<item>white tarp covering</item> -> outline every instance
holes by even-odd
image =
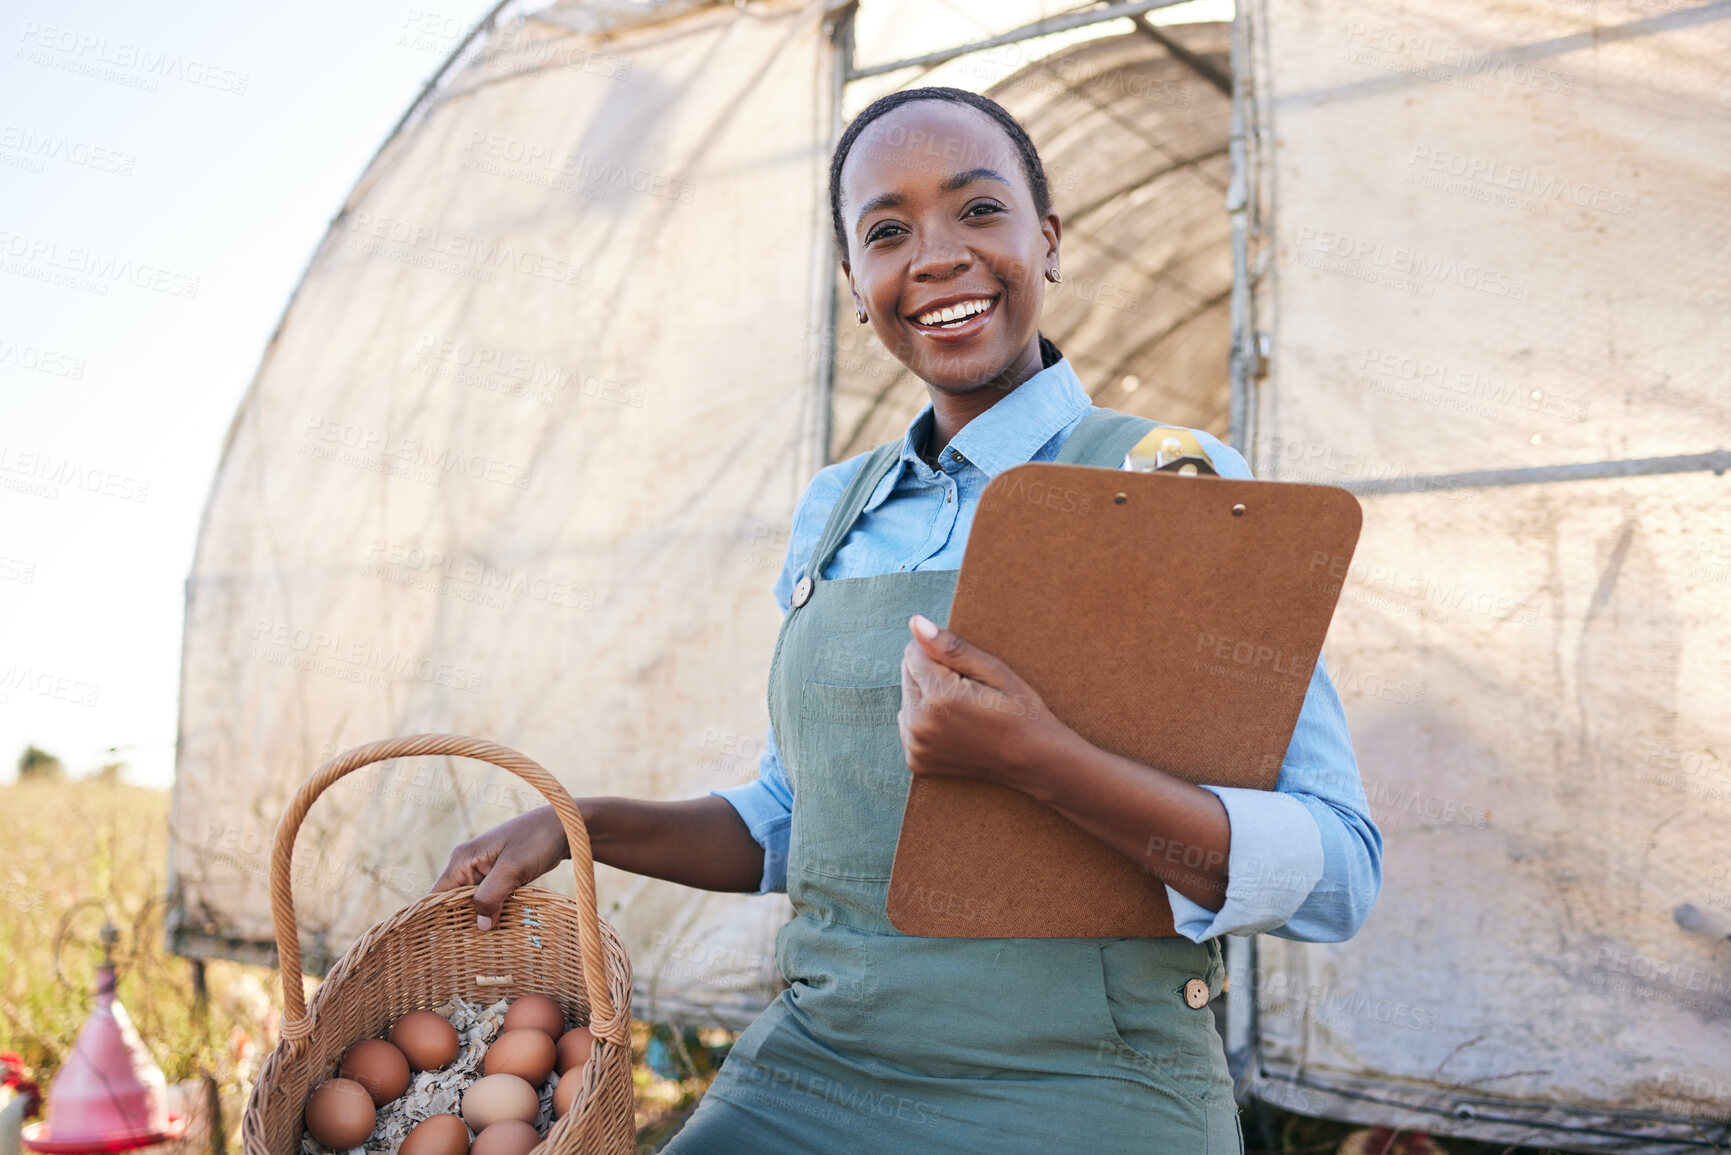
[[[1257,1095],[1301,1111],[1558,1148],[1683,1151],[1726,1142],[1731,1109],[1731,881],[1725,845],[1731,822],[1731,530],[1725,460],[1653,461],[1731,449],[1726,192],[1731,171],[1731,3],[1318,4],[1256,0],[1248,7],[1249,95],[1254,332],[1266,335],[1267,376],[1252,384],[1255,464],[1261,477],[1355,485],[1364,490],[1365,529],[1325,656],[1345,700],[1372,809],[1388,841],[1383,898],[1364,932],[1349,944],[1318,947],[1259,939],[1253,1082]]]
[[[448,730],[499,740],[542,762],[576,793],[684,798],[753,778],[767,720],[763,682],[780,618],[770,593],[794,502],[820,461],[811,368],[798,357],[831,263],[824,204],[830,47],[811,4],[705,8],[596,39],[536,18],[503,27],[369,169],[323,241],[235,420],[210,503],[189,588],[173,858],[176,944],[183,952],[254,956],[272,939],[266,875],[272,829],[292,790],[329,754],[382,736]],[[426,760],[356,774],[317,804],[301,834],[297,897],[311,966],[428,888],[457,841],[540,802],[507,774],[479,764]],[[785,898],[712,895],[602,869],[603,912],[623,934],[637,967],[639,1014],[741,1025],[774,993],[771,933],[787,915]]]
[[[771,595],[794,503],[820,459],[827,335],[822,301],[836,283],[825,200],[835,59],[819,5],[663,5],[658,9],[572,3],[490,31],[365,173],[309,269],[236,422],[212,496],[189,593],[174,859],[175,945],[186,953],[268,958],[270,928],[265,872],[273,823],[295,786],[329,754],[384,735],[446,729],[494,738],[543,761],[574,793],[680,798],[752,778],[766,728],[764,684],[778,620]],[[846,110],[905,83],[989,87],[1029,124],[1046,157],[1066,230],[1066,284],[1049,294],[1045,323],[1104,404],[1226,431],[1226,96],[1162,46],[1120,21],[850,85]],[[318,967],[379,918],[422,893],[457,841],[539,802],[485,766],[428,762],[357,774],[315,808],[303,833],[299,902],[309,966]],[[707,895],[602,869],[604,912],[623,933],[637,970],[640,1016],[741,1026],[775,993],[772,939],[786,900]],[[832,450],[844,457],[901,432],[925,393],[851,320],[836,342]],[[856,60],[870,66],[1000,34],[1062,9],[1030,0],[944,9],[887,0],[858,11]],[[1171,30],[1219,75],[1228,68],[1224,25]]]
[[[1563,1147],[1684,1150],[1724,1136],[1731,1097],[1731,874],[1724,865],[1731,531],[1723,477],[1669,457],[1726,450],[1731,420],[1725,194],[1731,135],[1724,78],[1731,2],[1688,7],[1632,0],[1338,7],[1254,0],[1235,31],[1246,124],[1239,424],[1261,476],[1359,486],[1367,524],[1325,657],[1346,702],[1373,811],[1388,840],[1384,898],[1362,936],[1347,945],[1234,944],[1233,1040],[1255,1095],[1306,1112]],[[271,937],[264,874],[275,817],[304,775],[335,750],[390,734],[452,729],[500,740],[541,760],[577,793],[682,798],[753,777],[766,723],[763,684],[778,619],[770,595],[794,501],[828,448],[847,455],[897,432],[924,398],[848,320],[831,345],[824,316],[835,286],[824,193],[836,65],[819,4],[568,4],[492,30],[369,167],[312,263],[232,429],[189,585],[174,859],[175,944],[186,952],[262,958]],[[1054,172],[1069,275],[1045,318],[1101,404],[1225,431],[1225,99],[1198,69],[1116,26],[854,82],[843,109],[911,82],[990,87],[1027,122]],[[302,836],[301,916],[313,965],[428,886],[454,843],[536,803],[497,771],[431,762],[356,776],[316,807]],[[742,1025],[774,992],[771,939],[786,902],[703,894],[601,870],[604,909],[631,947],[643,1016]],[[856,62],[867,66],[1001,33],[1063,7],[1027,2],[943,6],[883,0],[859,7]],[[1198,59],[1221,61],[1222,29],[1203,25],[1177,36]],[[834,404],[819,396],[834,348]]]
[[[1024,124],[1039,150],[1062,229],[1063,283],[1047,287],[1040,331],[1060,346],[1098,405],[1227,435],[1227,363],[1232,265],[1225,200],[1228,184],[1229,95],[1149,36],[1119,20],[1071,32],[1086,39],[1066,46],[1064,36],[1042,37],[963,56],[925,75],[891,74],[905,84],[946,84],[987,91]],[[834,455],[838,460],[899,435],[927,400],[926,389],[865,330],[847,322],[837,331]],[[908,39],[908,4],[886,3],[862,7],[858,53],[862,64],[907,58],[938,45]],[[1174,24],[1163,31],[1223,79],[1230,71],[1226,23]],[[888,86],[871,77],[849,86],[846,107],[853,112]],[[1005,15],[994,10],[993,28],[952,29],[957,44],[996,30]]]

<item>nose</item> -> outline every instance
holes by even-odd
[[[919,246],[910,263],[910,275],[917,281],[940,281],[950,279],[971,267],[973,255],[956,230],[947,223],[919,230]]]

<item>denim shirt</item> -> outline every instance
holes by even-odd
[[[1223,934],[1269,933],[1304,941],[1341,941],[1357,933],[1380,891],[1382,838],[1371,820],[1339,697],[1319,659],[1274,791],[1204,786],[1220,798],[1229,816],[1228,883],[1220,909],[1214,911],[1166,887],[1178,933],[1197,942]],[[934,417],[929,403],[909,426],[899,460],[876,487],[821,578],[840,579],[910,571],[959,569],[979,497],[990,479],[1013,465],[1054,460],[1068,435],[1093,406],[1066,358],[1037,373],[968,423],[941,452],[936,470],[917,455]],[[793,796],[772,732],[766,741],[758,778],[739,787],[711,791],[733,805],[766,855],[760,893],[784,891]],[[785,616],[794,584],[805,571],[830,512],[868,454],[822,468],[808,486],[795,511],[786,559],[773,592]],[[1192,430],[1223,477],[1251,478],[1242,456],[1204,431]]]

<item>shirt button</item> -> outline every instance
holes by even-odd
[[[962,462],[964,459],[962,455],[952,448],[951,453],[952,460],[958,462]]]
[[[804,575],[799,580],[793,590],[791,597],[791,605],[795,608],[802,607],[810,598],[813,588],[813,583],[809,575]]]
[[[1183,992],[1185,1002],[1191,1009],[1200,1009],[1206,1006],[1210,998],[1208,983],[1195,977],[1186,982]]]

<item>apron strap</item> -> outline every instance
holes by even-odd
[[[1127,453],[1153,428],[1167,426],[1149,419],[1109,409],[1095,408],[1085,415],[1062,446],[1054,463],[1088,465],[1116,470],[1121,466]]]
[[[851,529],[858,515],[885,474],[898,463],[905,439],[897,439],[878,446],[866,458],[848,486],[837,499],[815,548],[805,574],[817,582],[833,555]]]

